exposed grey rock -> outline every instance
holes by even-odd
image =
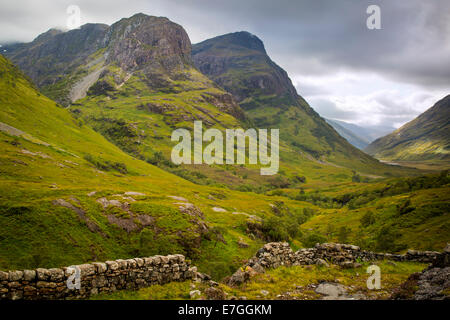
[[[415,293],[414,298],[416,300],[441,300],[446,298],[444,291],[450,289],[450,267],[440,268],[433,268],[433,267],[421,273],[418,283],[418,289]],[[448,299],[448,292],[447,297]]]
[[[189,292],[190,298],[193,299],[199,298],[201,296],[201,292],[198,290],[193,290]]]
[[[347,292],[346,288],[343,285],[335,283],[322,283],[318,285],[318,286],[315,290],[315,292],[323,295],[335,297],[346,294]]]
[[[210,300],[225,300],[226,298],[226,296],[222,289],[214,287],[210,287],[206,289],[205,292],[206,297]]]
[[[323,266],[329,267],[329,265],[325,260],[318,258],[320,259],[317,259],[315,263],[318,265]]]
[[[22,279],[23,277],[23,272],[21,271],[10,271],[9,274],[9,281],[17,281]]]

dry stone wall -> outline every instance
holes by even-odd
[[[313,248],[301,249],[295,252],[290,247],[288,243],[268,243],[258,251],[254,258],[250,259],[250,265],[258,263],[265,268],[275,268],[281,265],[306,265],[319,263],[323,260],[342,266],[352,264],[358,261],[369,261],[386,259],[397,261],[410,261],[430,263],[441,253],[432,251],[419,251],[409,250],[406,254],[400,255],[401,254],[378,253],[362,250],[357,246],[347,244],[329,243],[318,244]]]
[[[305,248],[294,252],[286,242],[275,242],[265,244],[248,262],[248,263],[236,271],[229,279],[228,284],[233,286],[238,285],[246,281],[255,273],[260,273],[269,268],[276,268],[280,266],[306,265],[319,264],[326,265],[330,263],[345,267],[352,267],[357,266],[359,262],[381,260],[385,259],[397,261],[412,261],[424,263],[431,263],[440,257],[442,253],[431,251],[419,251],[409,250],[406,254],[400,255],[401,254],[378,253],[362,250],[357,246],[347,244],[329,243],[317,244],[312,248]]]
[[[28,299],[32,300],[43,299],[84,299],[94,294],[101,293],[108,293],[125,289],[137,289],[155,284],[162,284],[173,281],[181,281],[197,278],[197,268],[190,265],[183,255],[177,255],[158,256],[101,262],[68,267],[47,269],[39,268],[34,270],[12,271],[6,272],[0,271],[0,299]],[[79,289],[76,288],[76,275],[79,270]]]

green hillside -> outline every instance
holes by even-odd
[[[409,122],[385,137],[380,138],[371,143],[365,150],[376,158],[388,161],[406,161],[437,162],[449,165],[450,161],[450,94],[439,101],[433,106],[413,120]]]
[[[229,41],[226,46],[237,51],[244,45],[242,52],[243,58],[250,54],[258,58],[259,72],[272,92],[262,92],[254,87],[252,80],[231,78],[232,83],[237,83],[246,95],[220,83],[233,96],[197,70],[192,60],[190,40],[183,28],[167,19],[137,14],[129,18],[122,19],[109,27],[89,24],[65,33],[50,31],[38,37],[32,43],[7,47],[7,54],[15,62],[37,83],[46,95],[70,106],[70,111],[128,154],[148,162],[198,184],[207,185],[225,185],[235,189],[261,192],[283,186],[298,187],[306,180],[319,183],[333,183],[337,181],[351,181],[355,171],[367,177],[375,178],[411,174],[415,171],[382,164],[353,147],[338,134],[297,95],[285,71],[280,68],[266,55],[262,42],[255,37],[241,39],[240,47]],[[206,128],[214,127],[220,130],[239,127],[282,128],[280,140],[280,168],[278,177],[261,176],[258,165],[224,166],[186,165],[175,167],[170,163],[170,153],[174,143],[170,141],[171,133],[175,128],[187,128],[192,130],[194,120],[201,120]],[[239,68],[229,71],[237,76],[252,75],[250,69],[255,69],[255,63],[247,65],[238,61]],[[80,39],[88,38],[96,44],[96,51],[87,51],[72,44]],[[48,60],[61,67],[56,70],[48,70]],[[27,59],[30,55],[39,57],[34,64],[29,64]],[[55,50],[58,46],[64,48],[63,53]],[[199,56],[194,48],[193,60]],[[66,48],[71,48],[66,59]],[[68,58],[72,58],[71,63],[64,63]],[[237,100],[246,111],[241,110]],[[245,48],[245,43],[254,49]],[[220,51],[213,51],[220,57]]]

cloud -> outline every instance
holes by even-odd
[[[29,40],[53,26],[64,26],[67,18],[66,9],[70,4],[80,5],[83,21],[109,23],[141,11],[153,15],[165,15],[184,26],[194,42],[223,33],[241,30],[247,30],[261,37],[277,62],[288,70],[290,74],[327,74],[344,70],[373,71],[396,80],[431,87],[449,88],[450,82],[450,2],[446,0],[425,1],[419,0],[360,0],[332,0],[300,1],[278,0],[275,6],[274,1],[250,0],[207,1],[199,0],[157,0],[149,1],[139,0],[117,1],[113,0],[87,1],[48,1],[17,0],[12,2],[3,1],[0,7],[0,27],[2,31],[0,42],[16,40]],[[381,7],[381,30],[369,30],[366,26],[366,7],[372,3]]]
[[[327,118],[340,120],[365,126],[380,126],[393,127],[397,128],[409,121],[430,107],[438,100],[443,98],[444,94],[433,94],[423,91],[412,93],[406,96],[402,91],[396,90],[382,90],[370,94],[352,95],[334,95],[333,93],[320,96],[313,96],[308,99],[312,107],[324,117]]]

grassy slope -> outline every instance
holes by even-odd
[[[393,161],[421,161],[427,163],[442,162],[448,166],[450,157],[450,125],[448,121],[450,114],[450,95],[439,101],[432,107],[414,119],[392,133],[373,142],[366,148],[367,152],[382,160]]]
[[[450,186],[445,171],[443,174],[424,177],[404,179],[395,179],[365,186],[355,189],[353,185],[321,189],[320,195],[329,199],[340,198],[350,195],[351,200],[343,207],[338,210],[333,209],[329,206],[301,226],[304,233],[320,234],[324,240],[331,242],[350,242],[371,250],[395,252],[404,251],[408,248],[414,247],[423,250],[442,250],[450,240],[450,225],[449,221],[450,203]],[[411,184],[417,186],[410,188]],[[323,207],[323,203],[317,203]],[[343,227],[347,231],[342,231]]]

